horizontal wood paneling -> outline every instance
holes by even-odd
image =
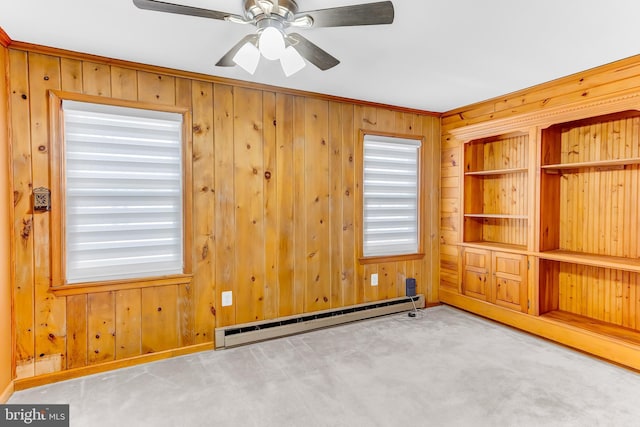
[[[129,64],[87,57],[11,48],[10,55],[11,116],[15,205],[13,231],[16,240],[15,297],[16,306],[17,376],[21,378],[68,369],[90,369],[94,366],[114,366],[149,352],[161,352],[213,342],[213,328],[403,295],[405,277],[416,277],[419,292],[426,294],[429,302],[437,302],[437,291],[430,284],[438,282],[438,228],[440,140],[439,117],[418,113],[347,102],[321,96],[275,91],[253,85],[236,85]],[[189,107],[192,119],[193,233],[190,262],[193,266],[193,282],[106,290],[86,288],[86,293],[57,297],[49,291],[49,214],[31,212],[31,183],[49,187],[47,92],[49,88],[158,105]],[[423,214],[425,257],[421,260],[371,265],[383,276],[375,293],[366,286],[364,267],[357,262],[356,231],[357,218],[356,193],[359,189],[357,143],[361,129],[421,136],[425,138]],[[233,306],[221,307],[221,292],[233,291]]]
[[[633,57],[581,72],[543,84],[468,106],[463,107],[444,113],[442,119],[442,127],[444,134],[453,129],[468,125],[535,111],[543,111],[548,108],[564,105],[616,94],[640,86],[640,56]]]

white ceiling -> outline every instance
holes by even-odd
[[[341,61],[337,67],[323,72],[310,65],[290,78],[284,76],[277,62],[262,59],[254,77],[238,67],[224,68],[213,66],[238,40],[255,28],[221,21],[140,10],[129,0],[2,0],[0,7],[0,26],[14,40],[183,70],[405,107],[442,112],[494,97],[640,53],[640,1],[632,0],[394,0],[395,21],[392,25],[298,30],[305,36]],[[163,0],[199,7],[241,14],[243,0]],[[300,11],[371,2],[375,0],[297,0]]]

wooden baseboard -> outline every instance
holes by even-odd
[[[633,345],[626,341],[573,326],[553,319],[525,314],[452,292],[440,288],[440,301],[445,303],[533,334],[597,357],[634,370],[640,370],[640,346]]]
[[[101,373],[113,370],[170,358],[208,350],[214,350],[214,345],[212,341],[207,343],[201,344],[137,356],[127,359],[112,361],[100,364],[66,370],[29,378],[17,379],[14,386],[16,391],[48,384],[89,375]]]
[[[6,403],[13,394],[15,389],[14,388],[14,381],[10,381],[2,392],[0,392],[0,404],[2,404]]]

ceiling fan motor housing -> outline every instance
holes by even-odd
[[[280,18],[285,22],[292,21],[298,10],[298,4],[293,0],[279,0],[275,1],[269,0],[244,0],[244,7],[246,19],[259,21],[265,18],[274,18],[274,15]]]

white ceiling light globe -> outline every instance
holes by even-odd
[[[284,52],[285,46],[284,38],[281,32],[277,29],[273,27],[267,27],[262,32],[259,39],[259,50],[264,57],[270,60],[275,60],[280,59]]]

